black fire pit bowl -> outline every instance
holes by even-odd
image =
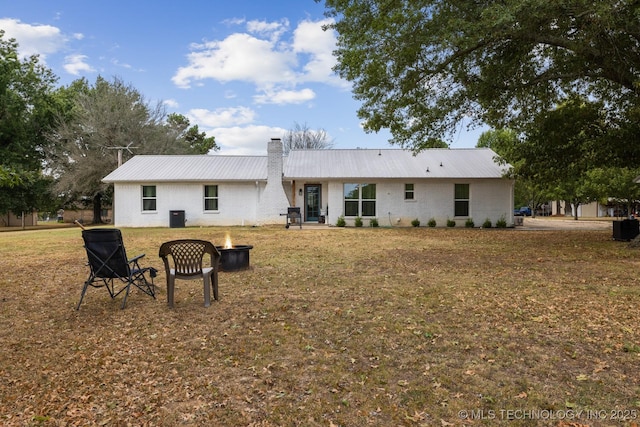
[[[227,272],[238,271],[248,269],[250,266],[250,260],[249,251],[254,247],[251,245],[237,245],[230,248],[225,248],[221,246],[216,246],[216,249],[220,252],[221,256],[219,267],[219,271]]]

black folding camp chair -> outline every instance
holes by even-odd
[[[146,294],[155,298],[155,291],[153,279],[158,271],[153,267],[141,268],[138,261],[146,254],[139,255],[131,259],[127,258],[120,230],[116,229],[84,229],[82,233],[90,269],[90,274],[83,287],[80,300],[76,308],[78,311],[89,285],[95,288],[106,287],[112,299],[125,291],[122,309],[126,307],[126,302],[132,284]],[[125,284],[122,288],[117,289],[119,283]],[[145,273],[149,274],[150,282],[146,279]]]

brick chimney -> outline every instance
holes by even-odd
[[[268,158],[267,167],[267,182],[258,202],[258,209],[257,216],[259,222],[264,224],[285,223],[285,218],[279,215],[282,213],[286,213],[290,203],[286,195],[283,185],[283,146],[280,138],[273,138],[268,142],[267,154]]]

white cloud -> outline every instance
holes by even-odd
[[[188,55],[189,65],[179,68],[172,80],[179,87],[188,88],[194,80],[212,79],[224,82],[233,80],[250,82],[258,86],[264,86],[274,82],[284,82],[293,79],[291,66],[295,59],[290,52],[283,52],[275,50],[272,41],[259,39],[247,34],[235,33],[221,41],[215,41],[192,46],[193,52]]]
[[[272,138],[281,138],[285,134],[287,130],[279,127],[259,126],[248,126],[246,127],[237,127],[215,128],[206,133],[209,136],[214,136],[217,144],[221,149],[215,154],[230,155],[266,155],[266,151],[268,143]]]
[[[169,108],[177,109],[179,106],[179,102],[174,99],[169,99],[162,101],[165,106]]]
[[[222,21],[224,24],[229,25],[241,25],[245,23],[247,19],[243,18],[229,18],[231,19],[226,19]]]
[[[277,102],[273,102],[263,94],[256,95],[254,99],[259,103],[298,103],[313,99],[316,95],[309,89],[296,90],[297,85],[316,82],[348,88],[347,84],[339,79],[331,70],[335,62],[332,53],[336,45],[335,31],[323,31],[322,26],[330,23],[330,20],[310,21],[302,21],[293,32],[291,40],[287,40],[283,37],[289,29],[289,22],[284,20],[279,22],[251,21],[246,23],[247,33],[235,33],[222,40],[192,45],[187,65],[179,68],[172,79],[178,87],[187,88],[204,80],[210,79],[222,82],[239,81],[252,83],[258,92],[268,92],[281,95]]]
[[[73,75],[80,75],[81,72],[93,72],[96,70],[86,62],[87,56],[79,54],[74,55],[70,55],[65,57],[65,63],[63,67],[69,73]]]
[[[67,39],[61,32],[59,28],[50,25],[28,24],[21,22],[20,20],[8,18],[0,18],[0,26],[5,32],[5,37],[9,38],[13,38],[17,40],[19,54],[24,57],[39,54],[42,62],[46,62],[46,56],[62,50],[65,46]]]
[[[285,19],[280,22],[270,22],[253,20],[247,22],[247,30],[252,33],[267,37],[272,41],[275,42],[289,29],[289,21]]]
[[[132,67],[130,64],[121,62],[117,59],[116,58],[112,58],[110,62],[114,65],[118,67],[128,69],[132,69]]]
[[[233,126],[247,124],[253,122],[255,118],[255,113],[252,109],[245,107],[235,107],[233,108],[222,108],[212,111],[205,109],[193,109],[189,111],[188,116],[194,122],[201,126],[209,128]]]
[[[326,19],[319,21],[302,21],[294,31],[294,38],[292,47],[295,53],[300,54],[309,54],[309,59],[304,66],[304,80],[308,82],[321,82],[339,86],[347,87],[347,83],[342,81],[331,69],[336,64],[336,60],[333,55],[333,51],[336,47],[336,36],[333,30],[324,31],[322,27],[331,23],[331,19]]]
[[[254,99],[257,104],[300,104],[314,99],[316,96],[315,92],[310,89],[306,88],[301,90],[284,90],[274,91],[270,90],[266,91],[262,94],[254,96]]]

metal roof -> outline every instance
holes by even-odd
[[[497,164],[495,152],[487,148],[476,149],[427,149],[415,155],[410,151],[397,149],[305,150],[294,150],[290,152],[284,170],[284,176],[289,179],[352,178],[364,179],[369,178],[501,178],[509,165]]]
[[[137,155],[106,176],[103,181],[108,183],[119,182],[163,182],[186,181],[244,181],[267,180],[267,156],[232,156],[210,155]]]
[[[415,155],[410,151],[398,149],[336,149],[314,150],[292,150],[284,160],[284,179],[357,179],[409,178],[501,178],[509,165],[497,164],[495,152],[487,148],[477,149],[427,149]],[[109,183],[118,182],[233,181],[263,181],[267,179],[268,156],[183,155],[136,155],[102,180]]]

